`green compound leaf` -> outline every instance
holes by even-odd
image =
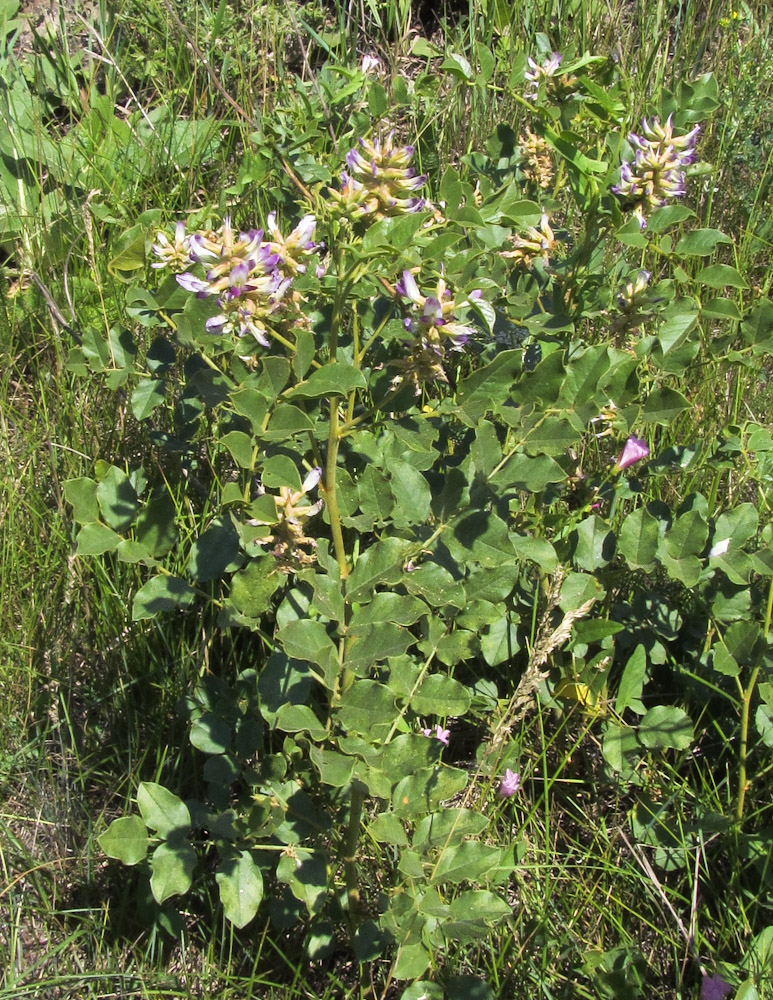
[[[167,493],[150,499],[138,515],[135,527],[137,541],[154,557],[164,556],[171,549],[178,539],[178,532],[175,521],[176,509],[172,497]]]
[[[303,660],[316,663],[323,667],[329,662],[331,657],[337,658],[337,650],[323,623],[305,618],[301,618],[296,620],[290,621],[279,630],[278,637],[287,655],[299,660]]]
[[[254,468],[255,455],[254,452],[253,440],[249,435],[242,431],[235,430],[227,433],[220,438],[220,444],[224,446],[229,452],[234,460],[241,468],[251,470]]]
[[[105,521],[117,531],[122,531],[129,527],[133,520],[139,506],[136,492],[127,475],[120,469],[115,466],[108,466],[107,470],[101,478],[96,491],[98,503]]]
[[[350,628],[356,628],[363,625],[390,622],[402,625],[412,625],[423,616],[430,613],[429,607],[420,599],[406,595],[400,595],[390,592],[384,592],[375,594],[373,601],[355,611],[350,623]]]
[[[263,422],[268,412],[269,402],[264,395],[253,388],[244,388],[231,394],[230,401],[236,413],[247,418],[251,422],[253,433],[259,433],[262,428]]]
[[[144,378],[139,380],[131,396],[131,409],[136,420],[140,421],[144,420],[160,405],[165,401],[165,384],[162,380]]]
[[[509,458],[502,468],[492,476],[490,485],[504,489],[515,488],[525,490],[532,493],[541,493],[548,485],[562,482],[567,479],[567,474],[555,460],[547,455],[530,456],[520,453]]]
[[[73,518],[77,523],[84,524],[98,521],[100,516],[99,505],[97,499],[97,483],[93,480],[85,477],[66,481],[64,485],[64,494],[66,501],[73,507]]]
[[[522,369],[522,351],[512,350],[502,352],[489,364],[478,370],[460,382],[457,392],[457,399],[462,415],[473,425],[497,402],[504,402],[515,377]]]
[[[86,523],[77,534],[76,541],[76,554],[80,556],[94,556],[117,550],[122,541],[122,537],[106,525],[100,522]]]
[[[707,228],[694,230],[683,235],[676,244],[675,253],[681,255],[710,256],[719,244],[732,244],[732,239],[717,229]]]
[[[276,725],[278,729],[288,733],[299,732],[308,732],[313,740],[323,740],[327,735],[327,731],[309,706],[285,704],[280,707],[276,716]]]
[[[394,979],[415,979],[425,971],[431,960],[431,954],[423,942],[406,943],[398,948],[393,971]]]
[[[394,497],[395,503],[393,517],[396,528],[409,527],[423,523],[429,516],[431,505],[431,494],[428,482],[420,472],[407,462],[393,459],[389,465],[391,491]]]
[[[97,839],[101,848],[108,857],[119,860],[124,864],[129,866],[136,865],[146,857],[148,850],[148,837],[145,824],[139,816],[122,817],[113,821],[105,832]]]
[[[458,884],[464,881],[472,881],[483,878],[486,874],[499,865],[502,859],[502,849],[473,841],[465,841],[457,846],[449,848],[443,852],[433,872],[432,879],[434,883],[450,882]]]
[[[295,898],[305,904],[310,915],[314,915],[322,909],[327,895],[328,881],[327,865],[323,856],[303,849],[295,849],[294,851],[283,856],[278,863],[276,872],[278,881],[288,885]]]
[[[413,848],[425,852],[437,847],[458,845],[468,837],[480,835],[489,826],[487,817],[470,809],[458,808],[446,808],[439,812],[433,813],[423,818],[416,826],[412,842]]]
[[[356,758],[333,751],[311,746],[309,750],[310,758],[319,771],[322,782],[333,787],[341,788],[346,786],[351,780],[356,762]]]
[[[663,387],[650,393],[644,405],[642,412],[642,417],[645,423],[655,423],[667,426],[672,423],[675,419],[689,404],[682,394],[668,387]]]
[[[656,210],[649,218],[647,222],[647,229],[651,232],[661,232],[672,226],[691,218],[695,218],[695,213],[684,205],[670,205]]]
[[[270,555],[263,558],[252,559],[231,578],[231,590],[227,603],[234,606],[241,614],[253,619],[258,619],[269,609],[272,596],[283,580],[281,574],[271,572],[275,569],[275,561]]]
[[[193,722],[189,738],[192,745],[204,753],[216,755],[225,753],[230,749],[233,737],[232,727],[223,719],[211,712],[207,712]]]
[[[154,830],[162,837],[166,838],[173,832],[190,831],[191,821],[190,812],[184,802],[162,785],[152,782],[142,782],[138,788],[137,801],[145,825]]]
[[[645,508],[641,506],[627,516],[620,530],[618,538],[618,550],[632,569],[642,569],[648,572],[654,568],[654,562],[659,539],[659,521]]]
[[[392,800],[394,813],[400,817],[416,819],[433,811],[444,801],[449,799],[466,787],[469,776],[465,770],[448,767],[431,767],[421,769],[401,780],[394,789]]]
[[[163,843],[156,848],[151,858],[151,890],[156,901],[161,904],[171,896],[185,894],[190,888],[196,863],[196,855],[192,846],[186,843]]]
[[[392,726],[397,713],[394,694],[385,686],[374,681],[362,679],[356,681],[343,696],[337,714],[337,718],[343,728],[350,734],[359,734],[368,738],[374,742],[385,737]]]
[[[511,563],[516,559],[513,547],[510,541],[506,524],[491,511],[472,511],[455,522],[452,529],[444,534],[444,540],[453,557],[462,565],[470,561],[474,561],[485,567],[497,567],[504,563]]]
[[[158,613],[182,607],[188,607],[193,603],[195,596],[195,591],[184,579],[174,576],[160,575],[150,579],[135,595],[132,607],[132,619],[136,621],[155,617]]]
[[[697,282],[712,288],[732,287],[742,289],[748,289],[749,285],[738,271],[733,266],[722,264],[714,264],[703,268],[696,277]]]
[[[223,575],[226,571],[237,569],[240,564],[240,546],[238,533],[229,517],[219,517],[200,535],[191,548],[188,570],[193,578],[200,582],[210,581]]]
[[[217,868],[215,878],[219,888],[220,898],[223,905],[226,918],[238,928],[243,928],[253,919],[263,898],[263,881],[260,869],[253,859],[249,851],[238,851],[224,856],[221,851],[221,860]]]
[[[662,749],[673,748],[679,750],[686,750],[693,741],[693,729],[691,721],[686,712],[674,706],[658,705],[647,711],[641,720],[638,734],[640,742],[649,749]]]
[[[389,537],[368,548],[359,558],[347,580],[346,589],[348,599],[353,602],[362,602],[370,599],[377,584],[381,583],[388,585],[398,583],[403,575],[403,566],[415,544],[405,539]]]
[[[409,843],[403,824],[394,813],[385,812],[378,814],[368,827],[368,832],[377,842],[390,844],[401,847],[407,847]]]
[[[360,477],[357,484],[359,499],[359,506],[362,513],[372,519],[374,524],[382,525],[391,514],[394,506],[394,497],[388,480],[374,465],[368,465]]]
[[[442,922],[442,933],[446,938],[463,942],[476,940],[488,936],[491,932],[491,925],[499,922],[511,915],[512,911],[509,905],[494,893],[484,890],[467,890],[458,895],[450,905],[446,919]]]
[[[258,689],[261,701],[261,714],[271,725],[276,719],[276,715],[284,704],[301,705],[306,701],[311,683],[310,670],[307,662],[290,659],[282,653],[276,652],[270,656],[258,677]]]
[[[419,690],[412,698],[410,704],[413,711],[421,715],[453,716],[458,717],[464,715],[469,710],[471,697],[468,690],[464,685],[452,678],[441,674],[436,674],[426,677]]]
[[[409,593],[420,595],[425,598],[430,605],[438,608],[450,605],[460,610],[468,603],[462,582],[456,580],[447,569],[434,562],[428,562],[420,565],[415,569],[405,575],[402,581]]]
[[[266,431],[262,435],[266,440],[273,441],[285,440],[296,434],[312,431],[314,426],[309,416],[297,407],[287,404],[280,404],[275,410],[269,421]]]
[[[314,372],[308,379],[284,393],[284,398],[300,398],[304,399],[327,398],[337,395],[344,395],[354,390],[366,388],[367,382],[361,371],[348,364],[338,362],[327,364]]]

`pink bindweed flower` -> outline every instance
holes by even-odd
[[[519,788],[521,783],[520,774],[515,772],[507,768],[498,789],[498,795],[502,798],[509,798],[513,796]]]
[[[613,468],[614,472],[621,472],[638,462],[648,457],[650,453],[649,449],[644,441],[633,436],[631,436],[627,441]]]
[[[444,729],[438,724],[431,728],[423,728],[422,731],[423,735],[429,738],[435,738],[440,742],[447,746],[449,744],[450,730]]]

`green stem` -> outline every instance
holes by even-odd
[[[749,722],[752,700],[757,681],[761,669],[759,663],[753,670],[747,686],[741,691],[742,705],[739,744],[739,751],[738,796],[736,805],[735,818],[738,825],[742,822],[746,795],[749,783],[747,775],[748,742]],[[772,578],[769,587],[763,631],[766,640],[768,635],[773,611],[773,580]]]
[[[347,578],[349,571],[343,537],[339,509],[337,499],[336,479],[337,459],[340,440],[338,418],[338,396],[330,398],[330,409],[327,452],[324,482],[324,497],[329,518],[335,554],[342,580]]]
[[[362,813],[366,795],[365,785],[356,780],[352,784],[350,804],[350,813],[344,840],[344,875],[350,917],[355,924],[361,902],[356,861],[356,853],[362,821]]]
[[[738,779],[739,783],[735,817],[738,824],[742,822],[746,794],[749,782],[747,776],[748,734],[751,703],[754,690],[759,673],[761,667],[757,666],[753,670],[749,683],[742,693],[742,710],[739,743],[739,764]]]
[[[342,580],[348,576],[349,570],[343,538],[337,495],[336,480],[337,460],[340,441],[338,405],[339,396],[331,396],[329,402],[330,407],[327,450],[324,480],[324,497],[329,518],[336,559]],[[333,305],[328,343],[328,363],[336,363],[337,347],[343,297],[348,289],[343,282],[339,280]],[[340,247],[335,250],[336,274],[341,275],[343,270],[343,253]]]

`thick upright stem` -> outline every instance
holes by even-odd
[[[350,814],[344,841],[344,874],[350,918],[355,922],[361,902],[359,889],[356,859],[357,846],[361,829],[363,808],[366,796],[365,787],[359,782],[355,780],[352,785],[350,804]]]
[[[340,441],[338,405],[339,396],[331,396],[329,402],[330,408],[326,462],[324,480],[324,495],[329,518],[336,559],[342,580],[348,576],[349,570],[343,538],[337,495],[336,481],[337,459]],[[336,363],[337,348],[343,297],[346,293],[343,278],[344,255],[338,248],[335,253],[336,263],[336,272],[339,279],[332,311],[328,341],[328,349],[329,363]]]
[[[742,709],[739,742],[739,770],[738,779],[739,783],[736,807],[736,821],[739,825],[742,821],[746,794],[748,786],[747,771],[748,738],[749,722],[751,703],[760,668],[758,666],[753,669],[749,683],[742,694]]]
[[[749,722],[752,700],[760,671],[759,663],[752,671],[748,684],[741,691],[742,708],[740,725],[739,746],[739,752],[738,795],[736,805],[735,817],[738,824],[742,823],[746,794],[748,787],[747,767]],[[763,632],[766,639],[768,635],[773,611],[773,578],[769,588]]]
[[[324,483],[324,495],[329,518],[335,554],[342,580],[346,579],[349,572],[337,499],[336,480],[337,459],[340,440],[338,418],[338,397],[331,397],[329,423],[327,452]]]

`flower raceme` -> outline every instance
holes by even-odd
[[[316,562],[316,539],[305,535],[305,522],[319,512],[323,506],[323,500],[310,501],[307,495],[319,485],[321,477],[321,468],[315,466],[306,477],[299,491],[287,486],[280,487],[279,494],[273,496],[276,515],[272,521],[253,519],[247,523],[254,526],[263,525],[272,527],[271,533],[257,540],[257,544],[270,545],[272,554],[276,560],[277,571],[287,574],[294,573]],[[264,492],[261,485],[258,492]]]
[[[645,118],[642,124],[642,136],[631,132],[627,139],[635,151],[633,162],[622,162],[620,183],[612,187],[613,191],[632,207],[642,229],[646,227],[645,211],[665,206],[670,199],[681,197],[685,192],[685,168],[696,160],[695,144],[701,127],[697,126],[685,135],[677,136],[673,134],[672,115],[663,126],[656,117],[649,124]]]
[[[395,286],[397,293],[410,301],[410,313],[404,321],[404,328],[417,336],[423,345],[442,353],[443,341],[447,342],[451,350],[461,350],[475,332],[473,327],[458,322],[455,315],[457,311],[470,305],[469,301],[455,302],[442,276],[438,281],[435,293],[428,296],[422,295],[411,272],[405,270]],[[474,301],[480,298],[482,294],[478,289],[469,293],[469,299]]]
[[[559,52],[553,52],[540,64],[536,63],[530,56],[528,60],[528,68],[524,74],[528,85],[524,96],[528,100],[536,101],[539,95],[540,85],[544,86],[546,93],[553,99],[560,99],[571,94],[577,84],[577,78],[571,74],[559,74],[561,64],[563,57]]]
[[[283,237],[276,224],[276,216],[272,211],[267,221],[269,239],[264,241],[264,231],[258,228],[235,234],[228,216],[218,230],[200,230],[186,235],[184,223],[178,221],[173,242],[161,231],[152,249],[159,260],[151,266],[158,268],[169,267],[177,271],[195,262],[205,269],[204,279],[189,271],[176,275],[180,286],[201,298],[217,295],[221,313],[209,319],[205,325],[208,332],[252,337],[263,346],[268,346],[266,323],[279,309],[294,276],[305,271],[304,258],[318,249],[313,239],[316,222],[314,215],[305,215],[290,236]]]
[[[550,252],[556,248],[556,240],[547,213],[543,212],[541,218],[539,228],[531,226],[527,228],[527,236],[514,235],[510,237],[513,246],[512,250],[499,252],[499,256],[512,259],[517,263],[530,269],[536,258],[541,257],[546,266],[549,262]]]
[[[350,150],[346,157],[347,170],[340,173],[341,191],[329,191],[343,211],[352,218],[370,218],[377,220],[385,217],[417,212],[424,208],[426,201],[423,197],[416,197],[415,193],[426,183],[426,175],[417,175],[414,168],[410,166],[415,150],[413,146],[396,146],[391,132],[383,142],[377,138],[371,141],[360,138],[359,146]]]

